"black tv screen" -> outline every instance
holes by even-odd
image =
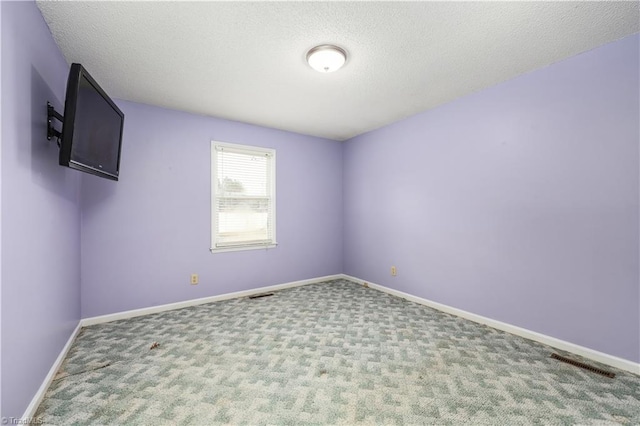
[[[120,157],[124,117],[122,112],[84,68],[81,64],[73,63],[68,77],[60,151],[59,164],[98,176],[117,181],[119,177]]]

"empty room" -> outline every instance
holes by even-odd
[[[330,425],[638,425],[640,418],[640,2],[197,2],[1,1],[0,287],[0,415],[2,424],[101,425],[315,424]]]

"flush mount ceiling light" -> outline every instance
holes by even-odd
[[[308,63],[316,71],[324,73],[333,72],[341,68],[344,64],[346,62],[347,54],[345,50],[334,45],[319,45],[309,50],[306,57]]]

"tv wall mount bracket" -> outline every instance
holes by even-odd
[[[63,122],[64,118],[61,114],[57,112],[51,104],[47,101],[47,139],[50,140],[54,137],[58,138],[57,139],[58,146],[60,146],[60,139],[62,136],[62,132],[55,129],[53,125],[53,119]]]

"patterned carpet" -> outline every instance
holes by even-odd
[[[265,424],[288,425],[313,424],[435,424],[439,425],[478,424],[522,425],[640,424],[640,376],[606,367],[618,374],[614,380],[550,359],[552,348],[342,280],[277,291],[273,296],[259,299],[235,299],[83,328],[36,414],[47,424],[143,424],[148,425]]]

